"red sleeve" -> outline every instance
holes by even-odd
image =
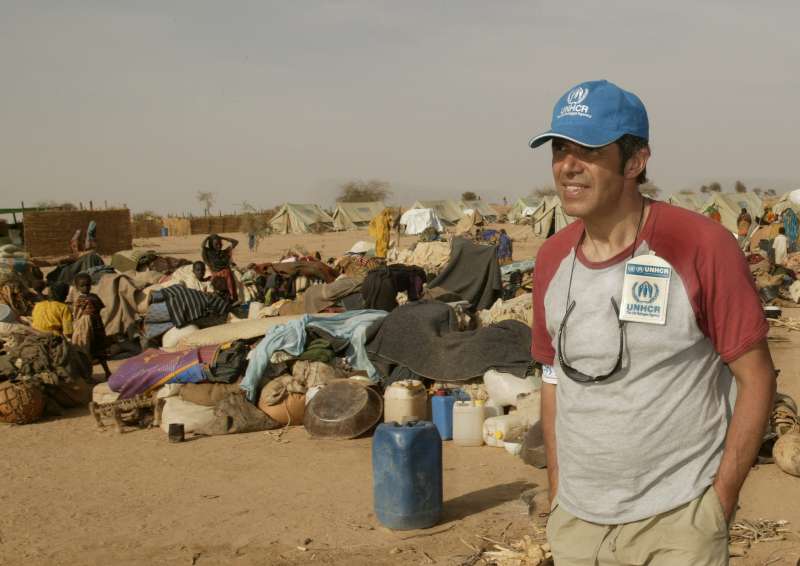
[[[749,267],[734,238],[725,231],[705,240],[698,264],[700,280],[700,302],[699,323],[706,334],[725,363],[733,362],[758,342],[766,338],[769,328]]]
[[[537,361],[546,365],[554,365],[555,352],[552,345],[552,337],[547,328],[544,299],[552,274],[550,268],[539,254],[533,275],[533,318],[531,356]]]

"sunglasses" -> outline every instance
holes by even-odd
[[[566,359],[567,358],[563,335],[568,320],[576,305],[574,299],[569,305],[565,315],[560,325],[558,333],[558,357],[560,366],[563,372],[571,379],[576,382],[583,383],[595,383],[604,381],[619,371],[622,366],[622,359],[624,347],[624,331],[623,333],[624,322],[619,319],[619,308],[613,296],[610,300],[618,322],[619,336],[619,349],[617,359],[613,369],[607,373],[595,376],[584,373],[570,366]]]

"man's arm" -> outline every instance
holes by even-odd
[[[546,382],[542,384],[541,397],[541,421],[548,475],[550,507],[555,499],[558,485],[558,465],[556,447],[555,422],[556,410],[556,385]]]
[[[762,340],[734,361],[729,364],[737,383],[737,399],[727,434],[721,463],[713,486],[719,497],[725,512],[726,520],[730,520],[735,510],[740,490],[749,471],[756,459],[772,407],[776,386],[776,374],[766,340]]]

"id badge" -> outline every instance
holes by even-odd
[[[650,254],[632,258],[625,265],[625,271],[620,312],[620,321],[665,325],[666,321],[670,280],[672,273],[672,266],[652,252]]]

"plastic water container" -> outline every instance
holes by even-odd
[[[453,440],[454,444],[462,446],[481,446],[484,442],[482,431],[485,418],[484,406],[480,403],[469,401],[457,401],[453,408]]]
[[[160,233],[161,237],[167,237],[169,234],[169,229],[166,227],[161,227],[160,229]]]
[[[433,527],[440,520],[443,504],[442,453],[441,439],[434,423],[423,421],[403,425],[392,422],[379,425],[374,434],[372,448],[374,511],[380,523],[391,529],[405,530]]]
[[[432,407],[432,419],[437,429],[442,440],[449,440],[453,438],[453,408],[456,401],[456,396],[448,394],[446,390],[440,389],[436,393],[431,399]]]
[[[504,408],[496,403],[491,399],[486,400],[484,406],[484,410],[485,418],[488,418],[496,416],[500,416],[504,415]]]
[[[503,447],[504,445],[503,439],[509,436],[513,432],[524,429],[525,425],[525,418],[521,415],[510,414],[486,419],[483,424],[483,438],[485,443],[490,446]]]
[[[387,388],[384,394],[384,423],[393,421],[402,424],[409,421],[418,421],[427,420],[427,393],[421,381],[417,380],[402,380],[394,383]]]
[[[493,370],[488,370],[484,375],[483,380],[490,399],[491,399],[498,405],[503,406],[516,405],[517,396],[521,394],[530,393],[534,391],[536,387],[536,382],[532,377],[520,378],[510,374]]]

